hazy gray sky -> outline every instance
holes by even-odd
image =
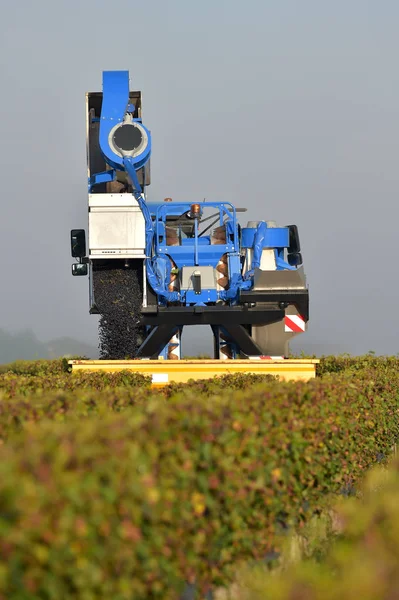
[[[351,352],[399,353],[397,312],[393,309],[399,298],[399,276],[396,266],[398,245],[399,123],[399,3],[394,0],[246,0],[158,1],[50,0],[1,0],[0,37],[0,162],[2,169],[0,245],[2,258],[0,327],[13,331],[29,326],[43,339],[66,335],[97,343],[97,319],[88,315],[88,278],[71,278],[69,237],[71,228],[87,226],[87,203],[85,137],[85,91],[101,91],[103,69],[129,69],[133,87],[143,91],[145,123],[153,133],[151,201],[169,196],[177,200],[226,200],[249,209],[243,219],[273,219],[282,224],[298,223],[311,297],[310,331],[297,339],[306,344],[332,345]]]

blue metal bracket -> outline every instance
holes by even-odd
[[[100,173],[95,174],[89,178],[88,179],[88,186],[89,194],[94,186],[98,184],[106,183],[114,181],[116,176],[116,172],[113,168],[112,170],[100,172]]]

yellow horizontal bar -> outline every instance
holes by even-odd
[[[257,360],[183,360],[178,361],[160,360],[69,360],[73,372],[81,370],[113,372],[123,370],[127,370],[151,376],[153,380],[153,387],[159,387],[174,382],[185,383],[192,379],[208,379],[223,374],[246,373],[263,375],[268,374],[277,375],[283,380],[308,380],[316,376],[316,366],[320,361],[316,359],[279,359]]]
[[[118,364],[129,365],[171,365],[169,366],[182,364],[187,365],[196,364],[200,365],[204,364],[223,365],[250,365],[255,365],[264,363],[283,364],[320,364],[320,359],[282,359],[240,359],[230,360],[208,359],[194,359],[166,360],[160,359],[156,360],[138,359],[114,360],[106,360],[102,359],[96,360],[70,360],[68,364],[75,365],[81,364],[90,365]]]

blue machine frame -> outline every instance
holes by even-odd
[[[163,305],[168,302],[179,302],[183,304],[203,304],[220,300],[235,304],[239,299],[239,291],[249,291],[253,285],[254,269],[260,265],[261,255],[264,248],[274,248],[277,270],[295,269],[284,260],[284,251],[289,245],[289,228],[268,228],[266,223],[262,222],[255,228],[244,228],[239,237],[236,209],[232,204],[225,202],[209,202],[196,204],[201,215],[204,208],[213,208],[219,211],[219,224],[226,226],[226,244],[212,245],[209,236],[199,236],[199,218],[194,218],[194,237],[181,239],[181,244],[177,246],[167,246],[166,241],[165,229],[168,217],[182,215],[190,211],[191,203],[168,203],[146,204],[143,190],[138,181],[137,172],[146,165],[151,155],[151,134],[139,118],[128,119],[134,112],[134,107],[129,102],[129,71],[104,71],[103,76],[103,98],[101,111],[99,141],[101,151],[111,170],[92,175],[89,180],[89,191],[96,184],[114,180],[118,170],[127,172],[132,183],[133,193],[139,204],[144,216],[146,225],[146,268],[149,284],[157,295],[159,304]],[[229,288],[225,291],[203,289],[199,295],[183,289],[181,293],[168,291],[170,264],[168,257],[172,258],[178,269],[187,266],[210,266],[215,268],[224,253],[228,256]],[[138,152],[132,152],[122,149],[115,149],[111,139],[114,131],[125,125],[135,124],[140,130],[143,141]],[[253,258],[251,269],[243,278],[240,254],[242,248],[253,248]]]

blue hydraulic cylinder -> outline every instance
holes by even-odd
[[[280,227],[276,228],[265,228],[264,235],[262,241],[262,248],[285,248],[289,246],[289,232],[288,228],[283,228]],[[246,227],[242,229],[241,233],[242,237],[241,244],[242,248],[253,248],[254,245],[257,228]]]

